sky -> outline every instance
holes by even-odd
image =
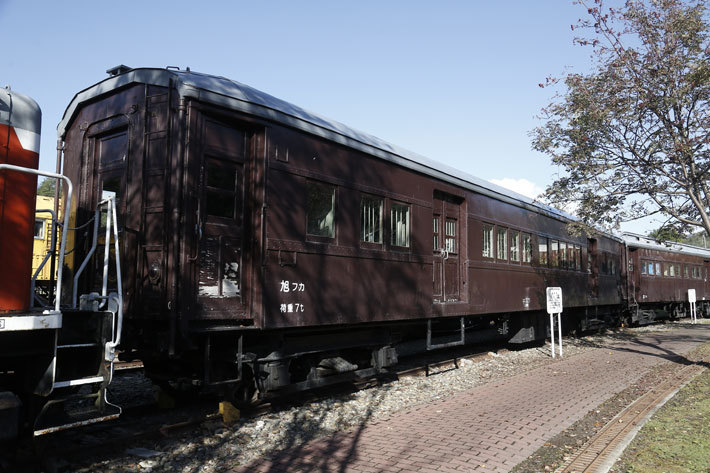
[[[259,1],[201,1],[163,0],[82,1],[0,0],[0,30],[7,46],[0,71],[0,87],[6,85],[37,100],[43,111],[40,168],[53,172],[56,159],[56,127],[74,94],[107,77],[106,70],[121,63],[133,67],[189,67],[194,71],[228,77],[442,163],[532,197],[543,190],[559,171],[546,155],[531,150],[530,130],[543,123],[537,118],[556,90],[538,87],[547,77],[589,70],[591,63],[590,50],[574,45],[571,27],[586,11],[571,0],[447,1]],[[659,225],[629,224],[621,228],[643,233]]]

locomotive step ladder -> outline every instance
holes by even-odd
[[[99,203],[94,215],[92,245],[85,258],[75,273],[72,297],[72,307],[62,309],[63,324],[57,332],[51,389],[52,397],[44,405],[35,422],[34,437],[82,425],[114,419],[121,415],[121,408],[108,401],[107,389],[113,378],[116,347],[121,339],[123,305],[118,231],[114,197],[110,197]],[[95,292],[77,297],[80,276],[95,255],[103,258],[103,271],[101,283],[101,293]],[[116,289],[109,293],[109,272],[112,238],[114,252],[113,259]],[[105,223],[105,232],[103,240],[104,255],[97,254],[100,221]]]
[[[92,310],[85,305],[80,309],[64,309],[62,315],[63,320],[62,327],[58,332],[51,399],[45,403],[37,418],[34,427],[34,437],[82,425],[100,422],[117,418],[121,413],[121,408],[111,403],[107,395],[107,388],[112,380],[114,359],[112,352],[107,356],[106,346],[113,341],[112,329],[114,325],[118,309],[117,294],[111,294],[107,310]]]

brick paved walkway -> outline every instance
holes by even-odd
[[[271,461],[258,461],[232,472],[339,472],[507,472],[534,452],[547,440],[571,425],[614,394],[633,384],[655,365],[684,354],[699,344],[710,341],[710,325],[698,325],[669,332],[647,335],[611,348],[592,350],[522,374],[478,387],[447,399],[418,406],[395,414],[388,420],[374,421],[360,428],[310,442],[280,453]]]

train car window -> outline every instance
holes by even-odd
[[[657,276],[661,276],[661,263],[657,262],[655,264],[655,272]]]
[[[612,256],[610,256],[609,259],[609,274],[611,275],[615,275],[616,273],[616,268],[617,264],[616,263],[616,258]]]
[[[588,250],[587,255],[587,272],[588,274],[592,274],[593,270],[592,257],[592,252]]]
[[[231,164],[212,159],[207,159],[205,166],[205,212],[209,216],[233,220],[237,219],[240,208],[240,202],[237,201],[240,197],[238,190],[239,177],[237,167]]]
[[[541,266],[548,266],[548,240],[544,237],[539,237],[539,262]]]
[[[323,184],[312,182],[308,182],[307,187],[307,234],[311,235],[331,238],[335,238],[335,197],[336,191],[335,187]]]
[[[560,258],[560,267],[564,269],[568,269],[568,261],[567,244],[564,242],[560,242],[559,252]]]
[[[446,218],[445,241],[446,251],[453,254],[457,253],[456,234],[457,236],[457,223],[456,219]]]
[[[508,249],[507,242],[507,228],[497,228],[497,259],[502,260],[507,260],[507,253]]]
[[[361,202],[361,241],[372,243],[382,243],[382,224],[383,200],[373,197],[363,196]]]
[[[681,272],[681,266],[678,264],[677,264],[673,266],[675,266],[675,271],[676,277],[680,278],[682,277]]]
[[[45,230],[45,219],[37,218],[39,219],[35,219],[34,230],[34,239],[44,240]]]
[[[550,240],[550,266],[555,267],[559,267],[559,242],[556,240]]]
[[[410,210],[408,205],[393,203],[391,207],[391,243],[393,246],[404,247],[410,247]]]
[[[512,230],[510,232],[510,260],[516,262],[520,262],[520,232]]]
[[[675,277],[676,275],[675,270],[675,266],[671,264],[670,264],[668,268],[668,272],[670,277]]]
[[[687,279],[689,279],[689,269],[688,265],[684,265],[684,277]]]
[[[433,220],[433,250],[435,251],[439,249],[440,247],[440,242],[439,244],[440,239],[439,230],[439,220],[440,216],[438,215],[434,215]]]
[[[582,247],[579,245],[575,245],[575,269],[581,271],[582,267]]]
[[[668,277],[670,276],[670,272],[669,270],[670,268],[668,263],[663,263],[663,275],[664,277]]]
[[[532,259],[532,240],[530,234],[522,233],[522,263],[531,263]]]
[[[488,258],[494,258],[493,247],[493,226],[489,225],[483,224],[482,229],[482,256]]]
[[[115,207],[120,210],[121,182],[121,177],[105,177],[101,186],[102,191],[101,195],[101,199],[106,199],[110,197],[114,197]],[[105,234],[106,222],[107,214],[103,212],[101,214],[99,235]],[[117,212],[117,223],[120,230],[121,227],[121,220],[122,216],[121,212]]]
[[[654,269],[655,267],[653,262],[648,262],[648,275],[652,276],[656,273],[654,273]]]
[[[645,261],[641,261],[641,273],[642,275],[646,275],[647,273],[647,266]]]
[[[123,129],[117,132],[102,136],[98,140],[97,146],[98,146],[99,161],[102,167],[119,164],[123,163],[126,159],[128,147],[128,134],[126,129]]]

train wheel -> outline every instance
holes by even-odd
[[[242,409],[252,407],[258,402],[258,393],[254,375],[252,369],[246,366],[243,366],[243,380],[235,386],[229,388],[225,394],[226,399],[236,407]]]
[[[620,325],[622,328],[631,327],[632,325],[632,318],[630,314],[628,313],[624,313],[621,317]]]

